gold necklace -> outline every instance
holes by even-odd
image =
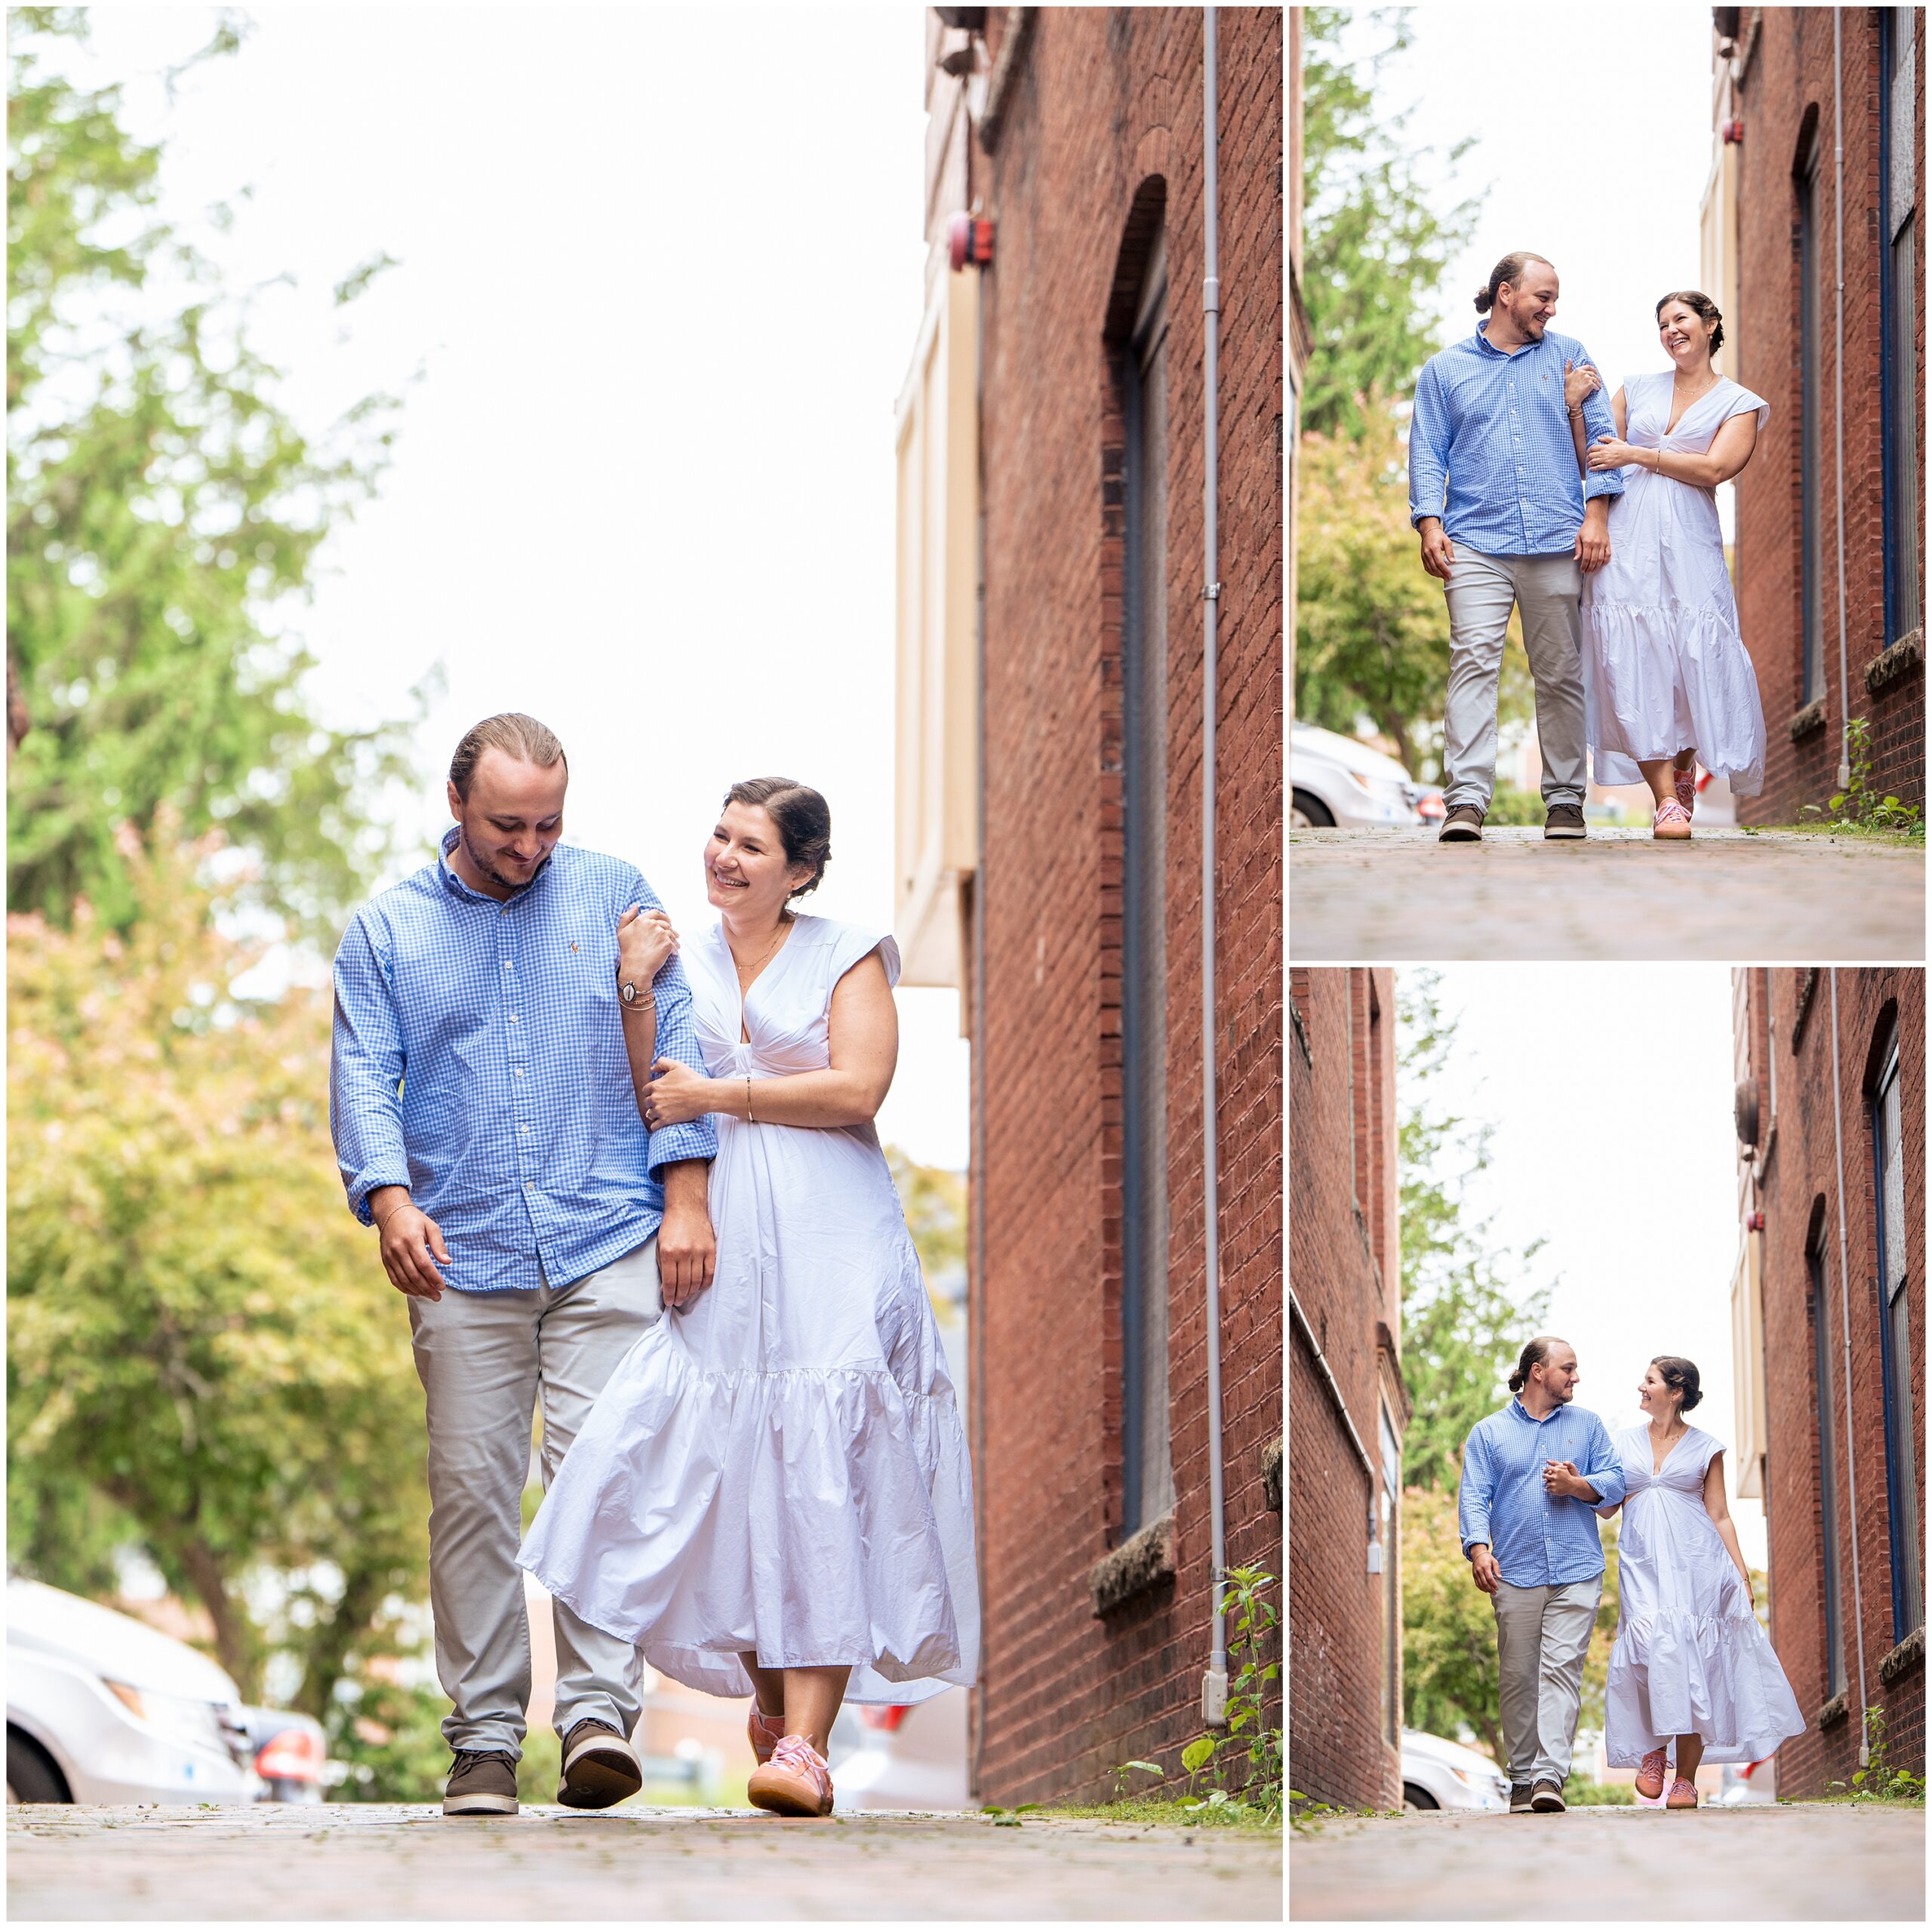
[[[752,967],[748,976],[745,967],[738,962],[734,952],[734,961],[741,986],[741,998],[784,942],[789,927],[786,917],[781,912],[774,942]]]

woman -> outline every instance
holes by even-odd
[[[1690,837],[1697,763],[1728,781],[1735,795],[1754,795],[1762,788],[1766,734],[1755,673],[1740,633],[1735,600],[1724,556],[1714,490],[1746,466],[1769,411],[1763,399],[1713,370],[1710,357],[1724,339],[1721,313],[1706,295],[1690,291],[1666,296],[1657,306],[1660,339],[1673,365],[1669,371],[1631,378],[1611,398],[1618,433],[1586,448],[1582,405],[1601,382],[1594,367],[1566,368],[1564,397],[1581,471],[1624,470],[1625,489],[1609,509],[1610,561],[1585,580],[1581,602],[1586,732],[1599,783],[1647,783],[1654,799],[1654,837],[1673,841]]]
[[[1681,1810],[1697,1807],[1694,1776],[1700,1761],[1758,1761],[1807,1726],[1785,1674],[1754,1613],[1749,1574],[1725,1500],[1722,1444],[1683,1418],[1701,1399],[1698,1370],[1690,1361],[1663,1355],[1650,1362],[1638,1394],[1649,1422],[1614,1436],[1627,1483],[1623,1501],[1595,1509],[1605,1517],[1623,1509],[1619,1545],[1620,1625],[1607,1670],[1605,1748],[1611,1766],[1638,1767],[1635,1791],[1643,1803]],[[1675,1745],[1675,1775],[1664,1797],[1666,1759]]]
[[[783,1815],[826,1815],[833,1806],[826,1744],[841,1701],[909,1705],[975,1677],[978,1634],[970,1469],[952,1388],[917,1256],[872,1123],[896,1065],[897,949],[890,936],[790,909],[819,881],[829,856],[829,811],[817,792],[783,779],[735,784],[703,855],[708,897],[720,921],[697,942],[681,948],[660,912],[632,942],[654,973],[675,948],[686,964],[706,1076],[660,1059],[643,1112],[652,1127],[713,1115],[720,1141],[709,1185],[718,1257],[711,1289],[667,1310],[617,1367],[554,1478],[519,1560],[588,1621],[633,1640],[652,1667],[703,1692],[752,1696],[751,1801]]]

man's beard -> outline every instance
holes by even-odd
[[[463,850],[479,873],[509,890],[517,892],[534,881],[549,857],[548,851],[532,869],[529,878],[519,881],[504,875],[485,858],[468,836],[466,829],[460,829],[460,835]]]

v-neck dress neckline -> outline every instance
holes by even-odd
[[[1710,386],[1697,395],[1673,421],[1671,417],[1670,407],[1675,393],[1675,374],[1671,377],[1671,389],[1666,399],[1664,411],[1665,422],[1662,438],[1666,441],[1681,429],[1684,421],[1708,400],[1725,386],[1730,379],[1720,374]]]
[[[739,1041],[747,1045],[749,1042],[748,1005],[751,993],[767,978],[792,946],[799,925],[795,915],[786,926],[785,939],[763,962],[749,985],[739,981]],[[731,963],[734,978],[737,978],[736,959],[731,951],[728,935],[721,919],[717,927],[718,939]]]

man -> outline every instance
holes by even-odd
[[[1623,1499],[1626,1481],[1606,1428],[1597,1415],[1572,1407],[1579,1373],[1574,1349],[1560,1339],[1544,1336],[1529,1342],[1508,1383],[1518,1398],[1475,1425],[1465,1444],[1459,1506],[1461,1538],[1476,1586],[1492,1596],[1497,1625],[1501,1717],[1511,1787],[1510,1812],[1561,1812],[1578,1718],[1583,1670],[1601,1593],[1604,1564],[1594,1507]]]
[[[1609,560],[1608,500],[1624,487],[1618,470],[1581,476],[1564,389],[1565,371],[1589,361],[1581,343],[1549,331],[1560,291],[1555,269],[1538,256],[1506,255],[1475,300],[1481,321],[1474,334],[1431,358],[1418,381],[1409,441],[1411,518],[1420,537],[1423,567],[1444,583],[1452,637],[1444,722],[1445,814],[1440,842],[1479,841],[1494,787],[1500,672],[1511,607],[1518,607],[1535,691],[1546,839],[1581,840],[1587,774],[1580,607],[1583,577]],[[1616,430],[1600,385],[1577,411],[1590,441]]]
[[[677,1306],[710,1283],[715,1253],[705,1190],[716,1133],[708,1118],[647,1132],[639,1103],[657,1056],[700,1069],[685,976],[674,958],[651,981],[632,940],[658,901],[633,866],[560,842],[568,770],[557,738],[535,719],[515,714],[488,718],[466,735],[451,763],[447,797],[455,822],[438,859],[357,912],[337,954],[331,1123],[351,1209],[379,1230],[383,1267],[408,1300],[415,1359],[426,1395],[431,1592],[439,1678],[454,1706],[442,1728],[455,1755],[444,1813],[512,1813],[532,1669],[518,1548],[534,1401],[541,1392],[546,1484],[613,1368],[667,1303]],[[639,1790],[641,1769],[628,1738],[640,1713],[636,1652],[554,1603],[564,1805],[601,1808]]]

